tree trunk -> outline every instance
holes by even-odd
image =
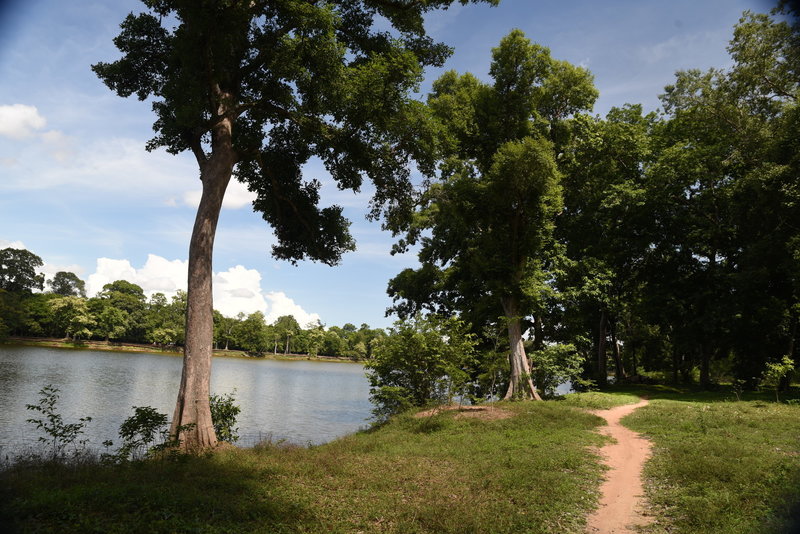
[[[616,380],[618,382],[627,378],[623,363],[618,339],[616,335],[616,323],[613,321],[611,328],[611,333],[615,366]]]
[[[541,398],[536,390],[522,340],[521,321],[518,302],[512,297],[502,297],[502,303],[508,324],[508,331],[510,347],[510,353],[509,357],[511,372],[508,389],[503,400],[508,400],[517,398],[541,400]]]
[[[597,381],[598,385],[603,386],[607,385],[608,372],[607,367],[606,341],[607,335],[607,315],[604,309],[601,313],[598,336],[597,371]]]
[[[225,137],[225,131],[215,130],[214,154],[201,166],[202,195],[197,213],[189,248],[187,305],[186,334],[181,382],[170,432],[172,437],[180,440],[180,448],[193,452],[216,446],[217,440],[212,422],[209,401],[213,335],[212,264],[214,237],[224,194],[230,180],[235,160],[235,154],[230,143],[230,123]]]
[[[701,345],[701,354],[700,377],[700,383],[703,388],[707,388],[711,385],[710,372],[710,362],[712,357],[711,350],[706,345]]]

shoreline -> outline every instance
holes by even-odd
[[[146,353],[182,357],[182,347],[168,348],[162,348],[155,345],[90,340],[75,342],[63,339],[53,338],[40,338],[18,337],[10,336],[4,340],[0,341],[0,346],[26,346],[52,348],[72,350],[92,350],[110,352],[133,353]],[[213,358],[231,358],[257,360],[296,361],[309,361],[363,364],[363,361],[355,361],[348,358],[328,356],[311,356],[307,354],[277,354],[267,353],[262,356],[249,356],[243,351],[235,350],[213,349]]]

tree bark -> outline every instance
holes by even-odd
[[[236,159],[230,140],[230,121],[223,121],[215,131],[213,156],[201,164],[202,195],[198,208],[189,249],[186,334],[181,381],[170,432],[172,437],[179,440],[181,449],[194,452],[216,446],[217,440],[212,422],[209,402],[213,335],[212,261],[215,233],[225,191],[230,180]]]
[[[612,321],[611,332],[615,365],[616,380],[618,382],[627,378],[623,363],[618,339],[616,335],[616,323]]]
[[[607,367],[606,341],[607,335],[607,315],[604,309],[601,313],[598,337],[597,370],[597,381],[598,385],[603,386],[607,385],[608,372]]]
[[[700,383],[703,388],[707,388],[711,385],[710,372],[710,362],[712,357],[711,350],[707,345],[701,345],[701,354],[700,377]]]
[[[519,312],[519,305],[514,297],[502,297],[502,303],[508,324],[508,331],[510,347],[510,353],[509,357],[511,372],[508,389],[503,400],[508,400],[517,398],[541,400],[534,384],[530,368],[522,340],[521,319]]]

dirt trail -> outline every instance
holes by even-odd
[[[606,465],[610,468],[606,475],[606,479],[601,488],[601,496],[599,507],[588,519],[587,534],[635,534],[634,527],[648,524],[651,520],[642,514],[644,495],[641,473],[643,465],[650,454],[651,443],[637,433],[622,426],[620,420],[638,408],[648,404],[648,400],[644,399],[638,403],[620,406],[607,410],[593,412],[607,421],[608,425],[600,429],[602,433],[613,438],[616,442],[605,446],[600,451]]]

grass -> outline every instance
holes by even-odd
[[[800,406],[775,403],[773,392],[749,393],[739,402],[731,389],[723,388],[713,392],[668,390],[649,387],[625,388],[650,397],[651,403],[622,420],[626,426],[647,436],[654,444],[653,456],[645,466],[646,491],[656,522],[643,531],[655,534],[702,533],[706,534],[784,533],[800,531],[799,517],[800,489]],[[789,397],[799,398],[800,392],[795,387]]]
[[[322,446],[306,448],[267,444],[250,449],[227,449],[211,455],[110,466],[93,464],[57,465],[19,465],[0,473],[0,531],[41,532],[95,532],[434,533],[479,532],[578,533],[584,531],[586,514],[595,506],[602,470],[596,450],[606,440],[595,432],[602,419],[585,412],[636,402],[643,395],[652,402],[626,418],[623,424],[645,435],[654,442],[653,456],[645,468],[647,495],[655,522],[644,530],[651,534],[792,533],[788,518],[799,511],[791,507],[800,501],[800,405],[777,404],[772,392],[746,394],[740,402],[729,387],[710,392],[659,386],[629,386],[598,392],[569,395],[558,401],[539,403],[504,403],[500,406],[515,413],[513,418],[486,421],[459,417],[452,411],[421,418],[405,415],[378,429],[353,435]],[[800,388],[795,388],[788,397],[800,398]]]
[[[586,452],[605,440],[592,431],[601,419],[562,403],[516,403],[503,406],[517,415],[509,419],[487,421],[456,417],[454,411],[423,418],[401,417],[377,430],[353,435],[319,447],[301,448],[269,445],[248,449],[223,450],[212,455],[114,466],[18,466],[1,474],[0,520],[22,532],[225,532],[455,533],[482,532],[578,533],[584,530],[585,516],[595,502],[601,471],[595,454]]]

